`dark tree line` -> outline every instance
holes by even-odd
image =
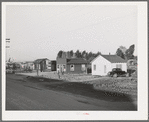
[[[102,53],[98,51],[97,53],[89,52],[85,51],[85,50],[81,52],[81,51],[78,50],[75,52],[72,50],[66,52],[61,50],[60,50],[57,55],[58,58],[66,58],[64,57],[69,58],[85,58],[85,59],[90,61],[96,57],[100,54]],[[138,58],[133,55],[135,49],[135,45],[134,44],[132,45],[127,49],[126,47],[122,46],[121,46],[117,49],[116,54],[117,55],[126,60],[132,59],[134,58]]]
[[[116,54],[122,58],[126,60],[132,59],[135,58],[133,54],[135,49],[135,45],[134,44],[132,45],[127,49],[125,47],[121,46],[117,49]]]
[[[72,50],[66,52],[61,50],[60,50],[57,55],[58,58],[64,58],[62,57],[73,58],[86,58],[84,59],[89,60],[96,57],[100,54],[102,53],[98,51],[97,53],[89,52],[85,51],[85,50],[81,52],[81,51],[78,50],[75,52]]]

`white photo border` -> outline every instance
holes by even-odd
[[[96,120],[147,120],[148,118],[148,32],[147,34],[148,26],[147,21],[148,17],[147,10],[148,10],[147,6],[147,2],[137,2],[133,1],[135,2],[2,2],[2,120],[6,120],[8,121],[13,120],[17,121],[18,120],[22,121],[22,120],[26,121],[31,120],[37,121],[44,120]],[[138,110],[136,111],[7,111],[5,110],[6,100],[6,84],[5,63],[5,53],[6,25],[5,19],[6,17],[6,9],[7,5],[44,5],[42,6],[49,5],[136,5],[138,8],[138,102]],[[82,113],[89,113],[89,115],[85,115]]]

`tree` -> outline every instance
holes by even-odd
[[[61,59],[62,58],[66,58],[66,52],[63,51]]]
[[[133,56],[135,57],[133,58],[137,60],[138,59],[137,56]]]
[[[9,57],[8,62],[11,62],[11,58],[10,59]]]
[[[84,50],[81,55],[82,55],[82,58],[85,58],[86,56],[86,51]]]
[[[101,55],[101,52],[98,51],[95,55],[96,58],[98,55]]]
[[[122,46],[119,47],[119,49],[123,52],[124,56],[127,49],[126,47]]]
[[[71,58],[70,53],[68,50],[66,53],[66,58],[70,58],[69,59]]]
[[[73,55],[71,58],[76,58],[76,56],[74,52]]]
[[[60,50],[57,55],[58,58],[62,58],[62,54],[63,52],[64,51]]]
[[[92,52],[91,52],[89,52],[86,57],[87,60],[94,55],[93,54]]]
[[[73,53],[74,54],[72,49],[70,52],[70,57],[73,57]]]
[[[133,52],[134,54],[135,45],[134,44],[130,46],[129,49],[127,49],[125,54],[127,59],[128,60],[134,58]]]
[[[80,51],[78,49],[75,54],[77,58],[81,58],[82,56]]]
[[[125,59],[125,55],[124,54],[120,48],[118,48],[116,52],[116,55],[120,56],[121,58]]]
[[[73,50],[72,50],[65,52],[61,50],[60,50],[57,55],[58,58],[85,58],[87,60],[91,58],[91,57],[94,58],[98,56],[98,55],[102,53],[98,51],[97,53],[87,52],[85,50],[82,52],[81,53],[78,49],[74,54]]]
[[[88,53],[87,51],[84,58],[87,60],[88,60]]]

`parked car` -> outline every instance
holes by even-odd
[[[113,68],[112,71],[108,72],[108,76],[113,77],[125,76],[128,77],[129,75],[127,72],[123,71],[119,68]]]

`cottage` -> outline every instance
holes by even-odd
[[[46,58],[42,59],[37,59],[34,61],[35,69],[36,71],[38,69],[42,72],[46,71],[48,69],[50,68],[48,67],[52,67],[48,65],[50,60]]]
[[[73,73],[86,73],[87,67],[87,61],[85,59],[81,58],[72,58],[68,59],[65,57],[63,58],[57,58],[57,70],[58,72]]]
[[[34,62],[32,61],[27,61],[25,62],[24,63],[23,69],[24,68],[25,69],[29,69],[34,70]]]
[[[36,71],[38,68],[41,72],[52,71],[56,71],[56,60],[50,60],[46,58],[42,58],[44,59],[38,59],[34,61],[35,69]]]
[[[93,59],[91,63],[92,65],[92,75],[102,75],[100,76],[108,75],[106,74],[114,68],[120,68],[124,71],[127,71],[127,61],[116,55],[101,55],[97,56],[94,60]]]

